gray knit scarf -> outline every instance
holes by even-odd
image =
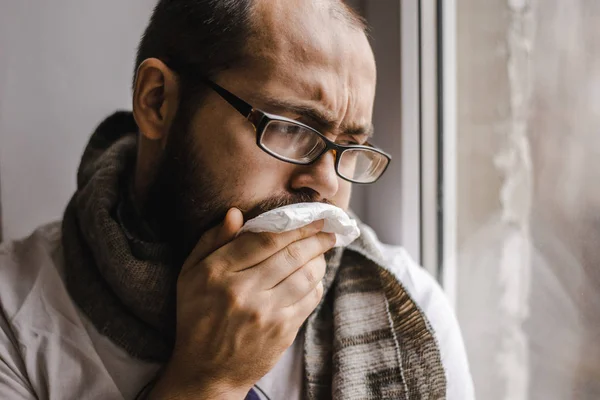
[[[66,209],[63,224],[63,241],[66,263],[66,283],[71,296],[99,331],[136,358],[163,363],[168,360],[173,346],[175,327],[175,289],[178,269],[169,263],[169,248],[163,244],[144,241],[134,235],[123,220],[132,217],[123,204],[136,153],[137,129],[131,113],[119,112],[105,120],[94,133],[83,155],[77,178],[78,189]],[[321,303],[305,323],[305,397],[309,399],[445,399],[446,380],[437,343],[428,320],[393,274],[387,270],[375,238],[363,229],[363,236],[345,249],[341,249],[328,258],[328,269],[324,280],[325,294]]]

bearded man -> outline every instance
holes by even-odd
[[[385,172],[391,157],[370,143],[376,78],[375,63],[362,20],[340,0],[160,0],[139,45],[134,83],[132,112],[117,112],[99,125],[84,152],[77,176],[78,188],[65,211],[63,221],[42,227],[25,240],[4,244],[0,251],[0,398],[7,399],[363,399],[472,399],[473,389],[459,327],[440,287],[400,249],[380,244],[371,228],[359,223],[362,236],[346,247],[335,248],[335,235],[323,232],[323,220],[284,233],[238,233],[246,221],[278,207],[299,203],[326,203],[348,211],[352,185],[373,183]]]

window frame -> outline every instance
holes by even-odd
[[[456,0],[446,0],[426,1],[418,0],[419,44],[420,119],[421,219],[421,249],[422,265],[440,282],[452,306],[456,306],[457,212],[457,196],[456,192],[457,172],[457,111],[456,88],[457,75],[456,66]],[[413,9],[402,0],[403,10],[410,13],[406,18],[415,18]],[[403,58],[411,55],[403,53]]]

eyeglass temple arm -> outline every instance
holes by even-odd
[[[244,101],[227,90],[218,85],[210,80],[206,79],[204,81],[206,85],[212,88],[216,92],[246,118],[249,118],[253,109],[253,107]]]

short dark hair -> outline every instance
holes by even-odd
[[[254,33],[252,13],[254,0],[159,0],[151,17],[150,22],[143,35],[138,48],[134,74],[134,86],[138,68],[145,59],[158,58],[178,74],[181,86],[181,103],[185,103],[195,97],[201,91],[198,86],[203,86],[200,77],[209,78],[221,71],[245,61],[247,41]],[[366,32],[366,25],[361,17],[341,0],[332,0],[331,12],[334,17],[341,18],[350,24]]]
[[[247,37],[251,34],[251,6],[254,0],[160,0],[154,10],[149,23],[143,35],[138,48],[134,74],[134,84],[139,66],[147,58],[158,58],[177,73],[182,85],[182,95],[197,83],[195,77],[201,76],[208,77],[236,63],[242,59]],[[188,67],[193,65],[193,71]]]

